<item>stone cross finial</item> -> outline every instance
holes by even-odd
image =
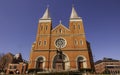
[[[59,21],[61,25],[62,23],[61,19],[60,21]]]

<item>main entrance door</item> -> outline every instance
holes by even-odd
[[[62,55],[62,60],[57,54],[54,58],[53,63],[53,69],[57,71],[60,71],[65,70],[65,60],[66,56],[64,55]]]
[[[56,70],[59,71],[65,70],[65,65],[63,61],[62,60],[60,61],[56,61],[55,66]]]

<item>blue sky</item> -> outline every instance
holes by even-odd
[[[38,23],[38,21],[42,16],[45,11],[47,6],[49,6],[49,9],[53,24],[53,27],[57,26],[59,24],[59,20],[61,20],[63,25],[65,25],[67,28],[69,23],[69,19],[71,12],[72,4],[74,4],[74,6],[79,16],[82,17],[85,29],[86,35],[87,40],[91,43],[91,46],[94,58],[95,61],[104,57],[109,57],[120,60],[120,28],[120,0],[0,0],[0,53],[6,53],[10,52],[14,54],[18,53],[22,53],[23,58],[27,60],[29,59],[29,55],[31,50],[32,43],[35,41]]]

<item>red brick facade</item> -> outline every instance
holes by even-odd
[[[115,60],[110,58],[104,58],[103,60],[99,60],[95,62],[95,67],[96,73],[100,74],[104,73],[108,73],[113,75],[116,74],[120,74],[120,61],[119,60]]]
[[[61,22],[54,28],[52,28],[52,20],[49,15],[48,8],[42,18],[39,21],[38,25],[38,29],[36,37],[36,41],[33,43],[32,48],[30,54],[30,62],[28,68],[29,69],[34,69],[47,70],[52,71],[73,70],[88,69],[92,69],[93,67],[93,62],[92,55],[89,43],[86,40],[84,29],[83,22],[81,18],[77,16],[77,14],[74,8],[72,8],[72,12],[71,17],[69,23],[69,28],[65,27]],[[61,51],[61,55],[59,52],[57,55],[57,51]]]
[[[22,62],[18,63],[12,63],[8,65],[8,68],[6,74],[25,74],[28,66],[27,65],[26,63]]]
[[[12,53],[8,53],[6,54],[1,58],[0,63],[0,70],[3,69],[1,70],[7,74],[18,74],[16,73],[21,74],[25,74],[28,67],[28,65],[26,61],[22,59],[22,57],[21,53],[19,53],[15,55],[12,54]]]

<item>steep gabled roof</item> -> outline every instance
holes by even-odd
[[[69,31],[71,31],[69,29],[62,24],[61,23],[54,28],[53,29],[52,31],[56,30],[57,28],[61,27]]]

